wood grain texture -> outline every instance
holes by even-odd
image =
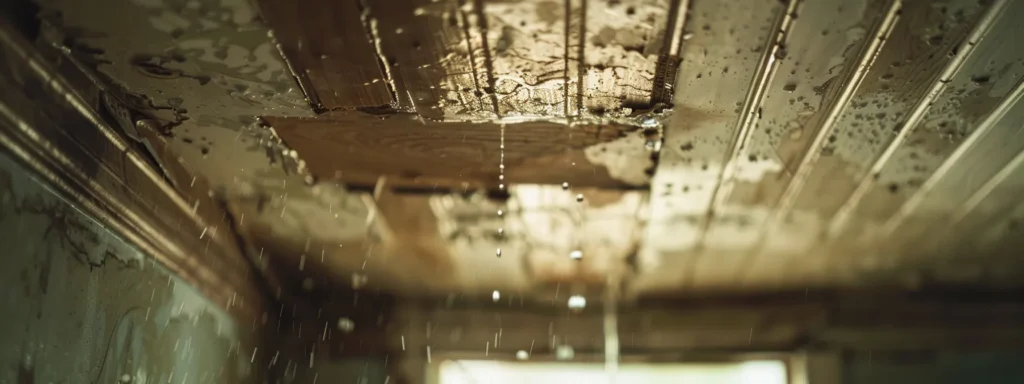
[[[423,123],[410,116],[398,115],[385,118],[358,113],[345,113],[313,119],[272,117],[265,118],[287,145],[298,152],[314,175],[322,179],[336,179],[351,185],[372,187],[380,176],[388,176],[393,187],[432,188],[497,187],[501,157],[501,127],[492,123]],[[616,125],[569,126],[545,121],[507,125],[505,129],[505,179],[507,183],[534,184],[560,184],[566,181],[576,187],[638,188],[612,178],[604,167],[590,163],[583,151],[590,146],[611,141],[634,133],[632,127]],[[626,158],[640,168],[650,168],[651,160],[645,156]]]
[[[306,77],[305,82],[313,89],[305,89],[310,99],[318,101],[321,108],[328,110],[386,106],[393,102],[386,75],[381,69],[382,64],[363,24],[362,13],[357,1],[309,1],[300,6],[288,0],[259,0],[258,4],[262,15],[273,31],[282,51],[292,66],[297,76]]]
[[[372,2],[368,5],[371,16],[377,21],[382,53],[393,64],[392,73],[395,78],[397,98],[401,107],[412,107],[422,116],[433,119],[440,119],[444,116],[438,102],[444,97],[443,83],[450,77],[463,78],[466,83],[473,83],[474,70],[467,47],[463,47],[453,60],[446,58],[450,54],[455,53],[460,44],[465,44],[464,39],[465,30],[457,25],[461,22],[455,18],[459,11],[457,3],[426,0],[395,0],[384,2]],[[417,10],[439,14],[448,14],[450,18],[417,15]]]

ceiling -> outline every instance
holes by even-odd
[[[145,118],[143,139],[159,162],[179,162],[188,172],[167,175],[183,193],[199,179],[224,203],[250,256],[263,270],[309,290],[338,283],[410,294],[517,292],[528,295],[593,294],[609,281],[623,281],[627,297],[846,287],[956,285],[996,287],[1020,284],[1024,179],[1024,51],[1015,44],[1024,34],[1022,0],[943,1],[849,0],[760,1],[638,0],[418,0],[374,1],[194,0],[38,0],[49,39],[123,97],[122,102]]]

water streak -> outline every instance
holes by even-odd
[[[604,308],[604,324],[603,328],[605,341],[605,369],[608,384],[615,384],[619,368],[620,349],[617,325],[617,309],[619,293],[620,281],[618,274],[612,268],[608,275],[603,308]]]

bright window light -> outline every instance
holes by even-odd
[[[444,362],[440,368],[440,384],[555,384],[578,383],[604,383],[609,381],[603,363],[516,362],[496,361],[455,360]],[[655,364],[620,364],[619,371],[615,379],[615,383],[683,384],[787,384],[786,367],[781,361],[770,361],[765,360],[733,363]]]

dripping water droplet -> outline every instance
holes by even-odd
[[[353,273],[351,279],[352,288],[357,290],[365,286],[368,280],[368,276],[358,273]]]
[[[654,129],[659,127],[660,126],[660,122],[656,119],[652,117],[646,117],[641,120],[640,124],[642,128],[649,129]]]
[[[571,259],[576,260],[580,260],[583,256],[582,251],[580,250],[572,250],[569,255]]]
[[[354,322],[350,319],[346,317],[341,317],[338,321],[337,325],[338,329],[346,333],[352,332],[355,326]]]
[[[565,345],[561,345],[556,348],[555,355],[556,353],[556,359],[561,360],[572,360],[574,357],[574,350],[571,346]]]
[[[586,300],[583,296],[579,295],[572,295],[568,300],[568,308],[573,311],[576,312],[582,311],[586,306]]]

